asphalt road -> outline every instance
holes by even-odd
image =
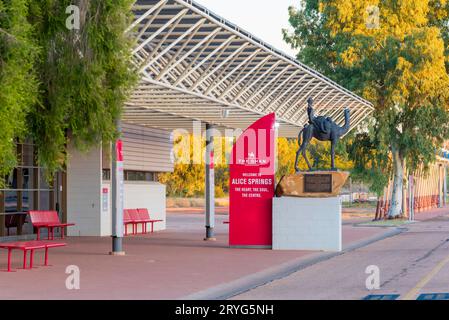
[[[444,216],[427,221],[406,225],[408,230],[396,236],[383,240],[314,265],[292,274],[285,278],[277,280],[234,297],[232,299],[259,299],[264,300],[289,299],[302,299],[306,300],[317,299],[331,300],[362,299],[369,295],[400,295],[398,299],[416,300],[420,294],[435,293],[449,293],[449,216]],[[378,289],[372,289],[376,284],[376,277],[379,285]],[[367,289],[367,278],[369,284],[372,288]]]

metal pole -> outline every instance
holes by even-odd
[[[354,199],[353,198],[353,188],[352,179],[350,176],[349,181],[349,190],[350,188],[349,193],[350,191],[349,200],[350,204],[353,204]]]
[[[443,203],[445,207],[447,204],[447,167],[445,164],[443,167]]]
[[[214,232],[215,222],[215,193],[214,170],[214,148],[213,127],[210,123],[206,123],[206,141],[205,164],[205,183],[206,217],[206,236],[204,240],[209,241],[214,241],[216,240]]]
[[[111,177],[112,215],[112,250],[111,255],[125,255],[123,248],[123,237],[124,229],[123,220],[124,198],[124,173],[122,147],[122,140],[120,139],[121,133],[121,126],[119,121],[117,125],[119,136],[118,140],[113,142],[111,155],[112,155]]]
[[[409,175],[409,219],[410,221],[414,221],[414,177],[413,175]]]
[[[442,180],[442,165],[439,165],[438,168],[438,180],[436,188],[438,188],[438,205],[437,203],[438,208],[441,208],[442,206],[442,191],[443,187]]]

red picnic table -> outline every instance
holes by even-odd
[[[33,268],[34,251],[40,249],[45,249],[44,266],[48,266],[48,249],[51,248],[66,246],[66,243],[59,242],[55,242],[43,241],[33,240],[35,241],[14,242],[4,243],[0,243],[0,248],[6,249],[8,250],[7,265],[7,272],[13,272],[11,268],[11,258],[13,250],[23,250],[23,269],[27,269],[26,264],[27,256],[27,252],[30,251],[30,258],[29,269]]]

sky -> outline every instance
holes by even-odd
[[[296,53],[289,45],[284,42],[281,29],[285,28],[289,28],[288,17],[288,7],[292,5],[298,7],[300,2],[297,0],[196,0],[196,2],[202,5],[257,37],[267,43],[291,56],[295,57]]]

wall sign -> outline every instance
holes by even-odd
[[[102,188],[102,208],[103,212],[108,212],[109,210],[109,189],[107,188]]]
[[[250,126],[238,139],[233,147],[230,168],[230,211],[229,242],[230,246],[239,247],[272,247],[272,201],[274,193],[275,179],[275,114],[270,114],[260,119]]]

